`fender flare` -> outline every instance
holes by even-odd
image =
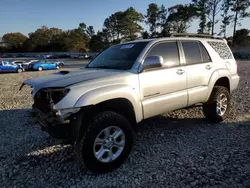
[[[111,86],[107,86],[98,88],[87,92],[82,95],[77,101],[74,106],[75,107],[82,107],[91,105],[95,105],[105,101],[119,98],[123,98],[126,99],[131,102],[132,106],[133,106],[136,119],[137,122],[140,122],[143,118],[142,106],[140,100],[140,96],[136,94],[136,93],[135,89],[130,87],[131,86],[123,85],[113,85]]]
[[[208,86],[208,94],[205,101],[209,101],[208,100],[211,94],[215,84],[219,79],[224,77],[228,78],[229,82],[229,87],[231,84],[231,77],[227,76],[231,74],[230,73],[227,69],[219,69],[214,72],[213,73],[210,78]]]

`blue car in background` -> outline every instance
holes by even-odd
[[[28,69],[31,70],[39,70],[37,71],[48,70],[58,69],[60,68],[59,65],[56,64],[58,63],[46,61],[42,60],[34,62],[33,62],[28,65]]]
[[[55,63],[60,67],[58,68],[62,68],[64,66],[64,62],[62,61],[55,60],[51,60],[49,61]]]
[[[16,64],[8,61],[1,61],[0,59],[0,73],[7,72],[5,73],[10,72],[15,72],[20,73],[24,71],[24,68],[23,70],[22,66]]]

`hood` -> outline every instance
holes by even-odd
[[[40,88],[57,87],[64,87],[78,83],[90,80],[96,79],[102,77],[106,77],[115,75],[120,73],[122,72],[118,70],[98,69],[82,69],[84,70],[62,71],[45,76],[35,78],[28,80],[25,81],[20,88],[21,89],[24,85],[28,85],[32,87]]]

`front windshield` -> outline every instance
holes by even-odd
[[[86,68],[98,68],[115,69],[126,70],[131,69],[135,61],[141,52],[145,47],[148,43],[149,42],[137,42],[135,43],[130,43],[115,45],[107,49],[95,58]]]

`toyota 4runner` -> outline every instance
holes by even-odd
[[[33,114],[43,129],[50,133],[52,137],[65,140],[74,145],[81,160],[89,170],[100,173],[109,172],[119,167],[129,155],[133,144],[133,137],[136,125],[143,120],[163,113],[199,104],[203,105],[204,117],[213,122],[221,122],[228,116],[230,108],[230,94],[237,88],[239,81],[239,77],[237,73],[237,64],[230,49],[225,40],[211,37],[190,36],[186,37],[174,36],[174,37],[133,41],[112,46],[101,53],[95,58],[83,70],[60,71],[53,74],[25,81],[21,87],[28,85],[33,88],[32,94],[34,101]]]

